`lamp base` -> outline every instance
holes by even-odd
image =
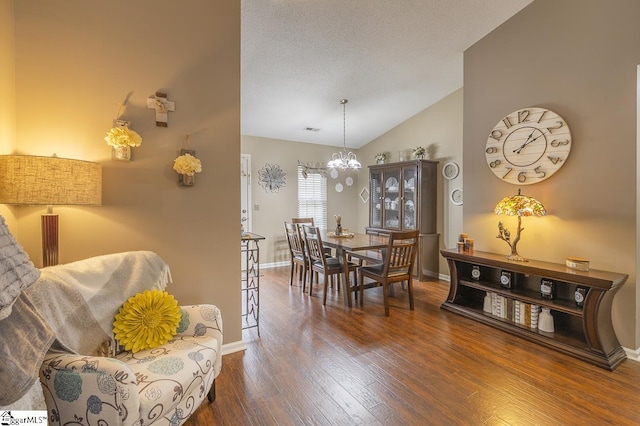
[[[527,262],[528,262],[528,259],[524,258],[516,253],[517,254],[511,254],[506,256],[507,259],[512,261]]]
[[[43,267],[53,266],[58,264],[58,214],[44,214],[41,216],[42,234]]]
[[[498,222],[499,233],[497,238],[501,239],[507,243],[511,249],[511,254],[506,256],[507,260],[522,262],[527,262],[528,260],[519,255],[517,251],[517,245],[520,240],[521,234],[523,229],[521,225],[521,216],[518,216],[518,225],[515,239],[511,240],[509,230],[501,223],[503,222]]]

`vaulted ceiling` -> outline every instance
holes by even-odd
[[[241,133],[247,135],[339,146],[343,144],[343,108],[339,101],[346,98],[346,145],[351,148],[359,148],[463,86],[463,51],[529,4],[533,0],[242,0],[241,81]]]

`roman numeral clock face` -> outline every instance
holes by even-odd
[[[506,182],[518,185],[528,185],[543,181],[552,175],[563,166],[569,155],[571,147],[571,135],[569,127],[564,119],[554,112],[543,108],[528,108],[513,112],[499,121],[490,133],[486,143],[485,155],[487,163],[490,169],[497,177]]]

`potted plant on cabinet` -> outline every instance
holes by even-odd
[[[420,146],[419,146],[415,148],[413,152],[416,159],[424,159],[425,153],[426,153],[426,149],[424,147]]]

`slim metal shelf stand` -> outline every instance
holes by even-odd
[[[259,261],[259,241],[263,240],[266,238],[254,233],[246,232],[241,238],[241,252],[243,255],[242,275],[241,280],[242,304],[242,329],[257,328],[258,336],[260,336],[259,325],[259,282],[260,278]]]

